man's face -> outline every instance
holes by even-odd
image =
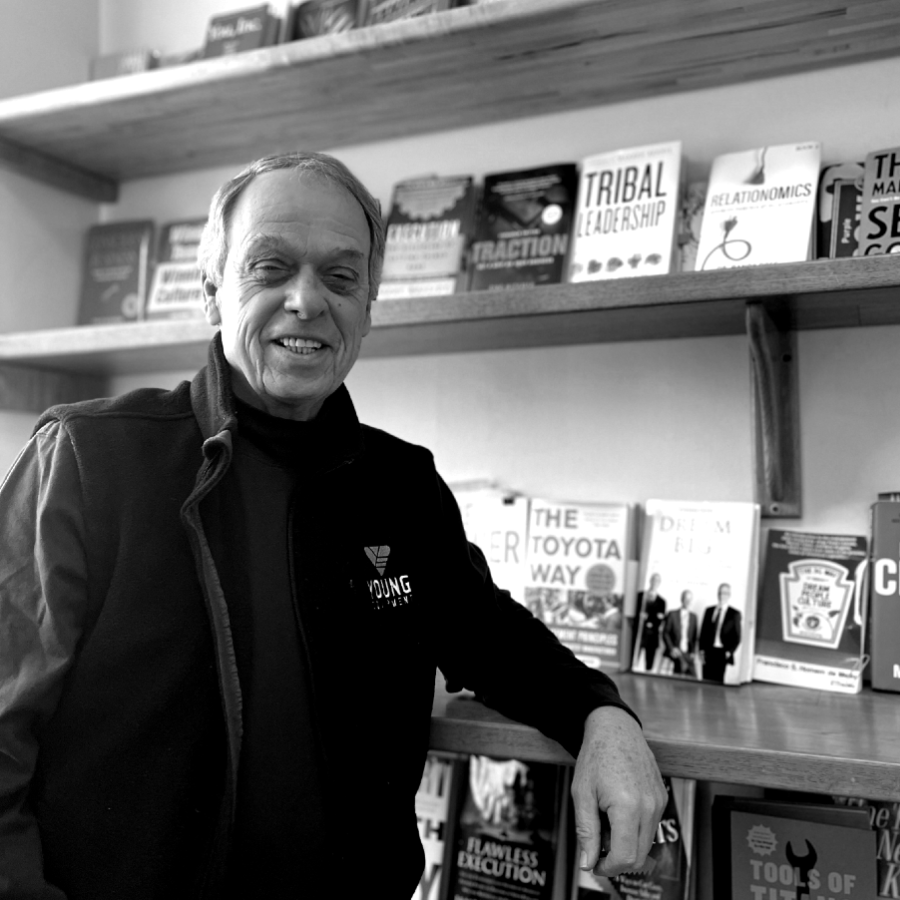
[[[259,174],[243,191],[233,208],[228,234],[228,253],[220,287],[204,279],[207,319],[220,327],[225,355],[232,368],[235,393],[241,399],[278,417],[302,420],[314,418],[325,399],[339,387],[356,361],[362,340],[371,327],[368,287],[369,230],[362,207],[346,189],[321,177],[286,169]]]
[[[689,591],[685,591],[682,595],[681,600],[682,606],[684,609],[688,609],[693,601],[693,594]]]
[[[719,588],[718,595],[718,601],[719,605],[723,605],[727,604],[730,598],[731,594],[731,588],[727,585],[723,585]]]

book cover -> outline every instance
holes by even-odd
[[[679,207],[678,250],[677,269],[683,272],[695,271],[697,264],[697,256],[707,189],[707,181],[695,181],[687,184],[682,193]]]
[[[714,160],[711,169],[698,250],[698,271],[761,264],[809,260],[822,146],[817,142],[806,143],[770,146],[719,155]]]
[[[204,318],[204,302],[202,286],[202,276],[197,264],[198,247],[207,218],[197,218],[167,222],[160,229],[154,271],[145,311],[145,319]]]
[[[833,797],[835,804],[851,808],[861,808],[867,816],[867,823],[874,833],[876,841],[875,861],[876,869],[876,893],[872,896],[882,900],[897,900],[900,896],[900,802],[889,800],[867,800],[856,797],[842,797]]]
[[[871,687],[877,690],[900,691],[900,502],[881,500],[871,506],[871,538],[870,620],[871,626],[869,640]]]
[[[152,255],[155,226],[153,220],[134,220],[92,226],[87,230],[83,259],[78,324],[89,325],[127,322],[139,319],[145,302]]]
[[[863,186],[861,200],[860,255],[875,255],[900,252],[900,147],[871,152],[867,155],[864,166]]]
[[[280,42],[286,42],[328,34],[342,33],[360,27],[365,10],[364,0],[306,0],[290,6],[285,16]]]
[[[427,15],[449,9],[453,6],[453,0],[363,0],[365,8],[361,23],[365,26],[374,25]]]
[[[551,900],[558,875],[557,854],[560,850],[560,833],[566,810],[566,767],[548,763],[525,762],[514,759],[499,760],[473,754],[461,767],[462,778],[452,818],[451,840],[445,872],[445,896],[456,900]]]
[[[386,241],[383,274],[378,297],[384,299],[446,295],[462,289],[467,279],[464,264],[465,252],[473,235],[476,203],[476,190],[472,176],[432,176],[402,181],[395,185],[386,226]]]
[[[561,503],[532,498],[530,503],[526,581],[524,591],[526,605],[581,661],[594,668],[627,669],[629,662],[631,641],[625,623],[634,606],[635,542],[633,538],[633,507],[625,503]]]
[[[269,4],[262,5],[212,17],[209,22],[201,58],[212,58],[255,49],[273,44],[278,38],[281,23],[279,17],[273,13]]]
[[[816,257],[821,258],[838,258],[859,255],[859,230],[864,168],[862,163],[851,162],[832,165],[823,168],[819,183],[817,210]]]
[[[159,67],[161,58],[159,52],[148,49],[137,49],[129,51],[100,55],[92,58],[90,68],[90,80],[96,80],[148,71]]]
[[[581,870],[576,859],[572,900],[688,900],[692,895],[695,819],[696,783],[694,779],[664,776],[668,798],[649,856],[654,862],[651,872],[644,874],[626,874],[610,878]]]
[[[681,501],[651,499],[646,504],[636,635],[632,668],[634,672],[736,685],[750,680],[752,662],[758,566],[760,508],[755,502]]]
[[[862,686],[864,631],[866,606],[868,542],[865,536],[820,534],[772,529],[767,534],[758,606],[753,680],[846,693],[858,693]]]
[[[485,175],[470,257],[470,290],[501,289],[515,286],[559,283],[564,279],[579,172],[575,164],[566,163],[523,170]]]
[[[575,282],[668,273],[674,270],[682,172],[682,146],[680,140],[602,153],[587,157],[582,161],[572,239],[568,281]]]
[[[455,770],[454,758],[430,750],[427,755],[421,782],[415,797],[415,809],[420,836],[425,856],[425,866],[412,900],[439,900],[445,853],[452,786]]]

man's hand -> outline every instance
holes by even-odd
[[[642,866],[655,838],[658,824],[667,803],[667,792],[654,757],[636,720],[622,709],[612,706],[595,709],[587,719],[581,748],[576,763],[572,787],[576,828],[582,854],[580,864],[583,869],[594,869],[596,873],[609,876],[623,873]],[[608,856],[598,861],[600,846],[600,828],[599,809],[607,813],[611,828],[611,844]]]

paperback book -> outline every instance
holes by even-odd
[[[204,302],[201,274],[197,264],[198,248],[206,221],[205,217],[170,222],[163,225],[160,231],[153,276],[145,312],[145,319],[200,318],[204,317]]]
[[[860,216],[864,169],[863,164],[854,162],[831,165],[824,168],[820,178],[817,209],[816,256],[820,258],[839,258],[859,255]]]
[[[633,617],[636,564],[633,506],[623,503],[574,504],[532,498],[529,512],[527,571],[524,592],[526,606],[583,662],[594,668],[627,669],[630,661],[630,633],[625,623]]]
[[[865,159],[861,207],[860,255],[874,255],[900,252],[900,147],[871,152]]]
[[[322,35],[343,33],[362,26],[365,13],[365,0],[301,0],[301,2],[290,5],[286,13],[280,38],[281,43]]]
[[[109,324],[135,321],[139,319],[144,307],[151,264],[155,226],[152,220],[134,220],[91,226],[86,234],[80,295],[78,323],[84,325]]]
[[[900,896],[900,802],[884,800],[865,800],[861,798],[834,797],[834,802],[842,806],[862,808],[867,813],[869,826],[875,834],[876,846],[875,856],[876,876],[876,893],[872,896],[882,900],[897,900]]]
[[[454,758],[431,751],[427,755],[421,782],[415,797],[415,809],[420,837],[425,855],[425,864],[418,887],[411,900],[440,900],[450,805],[455,765]]]
[[[871,564],[870,619],[871,625],[869,641],[871,684],[873,689],[900,692],[900,502],[880,500],[873,505],[871,511]]]
[[[443,11],[453,6],[453,0],[363,0],[365,9],[362,24],[366,26],[375,25],[417,17]]]
[[[433,176],[403,181],[395,185],[386,226],[386,243],[382,282],[379,291],[378,299],[390,299],[451,294],[464,288],[466,282],[465,255],[474,230],[476,194],[473,178],[469,176],[449,177]]]
[[[592,155],[582,161],[573,231],[568,281],[577,282],[668,273],[674,270],[682,177],[682,146],[680,141],[636,147]]]
[[[813,224],[822,148],[818,142],[770,146],[719,155],[712,163],[698,250],[698,271],[760,264],[802,261],[810,258]]]
[[[767,536],[757,616],[757,633],[753,674],[754,680],[846,693],[858,693],[861,689],[864,664],[864,632],[866,609],[868,546],[865,536],[819,534],[771,529]]]
[[[471,252],[470,273],[470,290],[502,289],[509,287],[559,283],[564,279],[578,178],[577,165],[565,163],[526,170],[490,174],[485,176]]]
[[[209,22],[201,58],[211,58],[256,49],[274,44],[278,41],[281,28],[281,19],[272,10],[269,4],[262,5],[212,17]]]
[[[634,672],[736,685],[751,680],[758,566],[760,505],[752,502],[678,501],[652,499],[646,502],[638,613],[632,668]]]

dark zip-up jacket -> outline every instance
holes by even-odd
[[[205,525],[216,519],[217,488],[230,464],[237,423],[227,363],[215,338],[206,369],[171,391],[144,389],[119,397],[49,409],[0,488],[3,516],[0,563],[0,899],[221,897],[233,824],[242,735],[242,699],[221,562],[229,552],[227,535]],[[427,747],[436,667],[452,684],[473,690],[498,711],[538,728],[577,755],[586,716],[595,707],[612,704],[627,709],[609,678],[579,663],[531,613],[493,585],[483,555],[467,542],[456,504],[427,450],[358,423],[345,387],[329,397],[319,417],[329,440],[304,485],[302,503],[320,523],[292,583],[307,612],[301,623],[312,681],[317,729],[332,794],[335,883],[351,877],[378,886],[379,897],[410,897],[423,864],[413,805]]]

